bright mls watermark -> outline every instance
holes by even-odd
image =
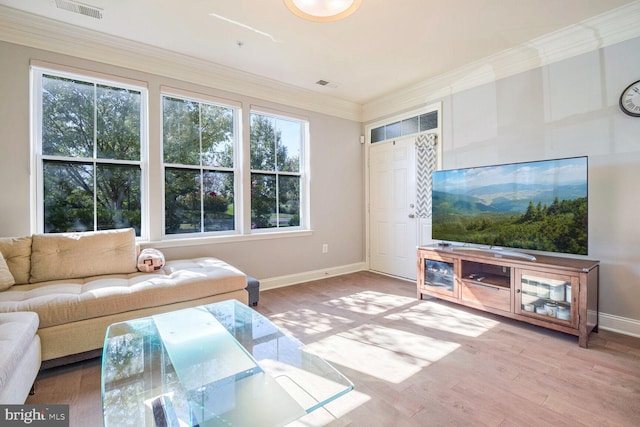
[[[0,426],[5,427],[24,426],[47,427],[69,427],[69,405],[26,405],[0,405]]]

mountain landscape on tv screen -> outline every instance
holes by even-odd
[[[432,196],[433,239],[444,241],[470,243],[484,245],[587,255],[588,210],[586,168],[583,180],[566,181],[563,185],[558,182],[525,184],[516,182],[510,182],[475,186],[479,181],[473,177],[461,178],[466,171],[452,171],[448,176],[446,171],[434,181],[434,188]]]
[[[498,184],[475,188],[468,191],[453,191],[449,193],[434,191],[433,196],[433,204],[439,204],[438,213],[459,214],[468,214],[485,212],[506,213],[524,213],[532,201],[536,206],[539,202],[543,205],[551,205],[556,197],[560,200],[573,200],[587,196],[587,184],[573,184],[560,186],[520,185],[512,184]]]

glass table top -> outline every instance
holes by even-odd
[[[265,317],[235,299],[114,324],[107,329],[102,358],[102,396],[105,427],[140,426],[282,426],[326,404],[353,389],[354,384],[322,358],[307,352],[301,342],[285,334]]]

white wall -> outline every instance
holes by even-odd
[[[169,259],[186,256],[218,256],[259,279],[270,279],[316,271],[334,271],[351,265],[364,266],[364,218],[363,147],[359,142],[361,123],[290,107],[214,89],[215,81],[209,86],[197,85],[160,76],[162,69],[156,74],[149,74],[4,42],[0,42],[0,127],[0,237],[30,235],[30,214],[34,209],[30,192],[29,101],[29,64],[32,59],[135,79],[148,83],[150,99],[150,144],[158,144],[160,124],[159,108],[156,104],[161,84],[242,102],[244,110],[253,104],[307,117],[310,123],[311,218],[313,231],[307,236],[196,245],[181,245],[163,246],[162,250]],[[324,243],[329,244],[329,253],[323,254],[321,250]]]
[[[640,37],[562,61],[509,77],[443,98],[443,164],[445,168],[452,168],[585,155],[589,157],[589,259],[600,259],[600,301],[601,323],[616,329],[616,321],[627,322],[625,328],[640,335],[640,193],[640,118],[632,118],[622,113],[618,106],[619,97],[624,88],[640,78]]]
[[[426,97],[428,104],[441,100],[443,104],[443,165],[447,168],[582,155],[589,155],[590,195],[590,257],[601,261],[600,290],[601,325],[627,321],[628,329],[640,334],[640,228],[637,224],[640,208],[640,119],[626,116],[618,108],[618,96],[628,84],[640,78],[640,39],[637,38],[441,98]],[[308,116],[311,124],[312,221],[314,230],[312,236],[267,240],[162,248],[168,257],[209,255],[220,256],[260,279],[300,274],[311,271],[330,270],[364,262],[363,150],[358,142],[361,129],[360,123],[214,90],[215,82],[199,86],[169,79],[153,75],[12,44],[0,42],[0,130],[0,236],[15,236],[29,234],[31,203],[29,183],[29,60],[36,59],[116,74],[149,82],[151,94],[164,84],[237,99],[246,106],[253,103]],[[329,243],[329,254],[321,254],[322,243]],[[152,128],[159,115],[152,115]]]

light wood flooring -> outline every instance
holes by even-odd
[[[640,425],[640,339],[601,330],[591,335],[588,349],[579,348],[576,337],[525,324],[433,299],[418,301],[414,284],[368,272],[352,274],[261,292],[258,310],[335,366],[355,384],[355,390],[292,424],[297,427],[322,426],[634,426]],[[70,404],[71,427],[101,426],[100,360],[95,359],[40,372],[35,396],[30,396],[27,403]]]

